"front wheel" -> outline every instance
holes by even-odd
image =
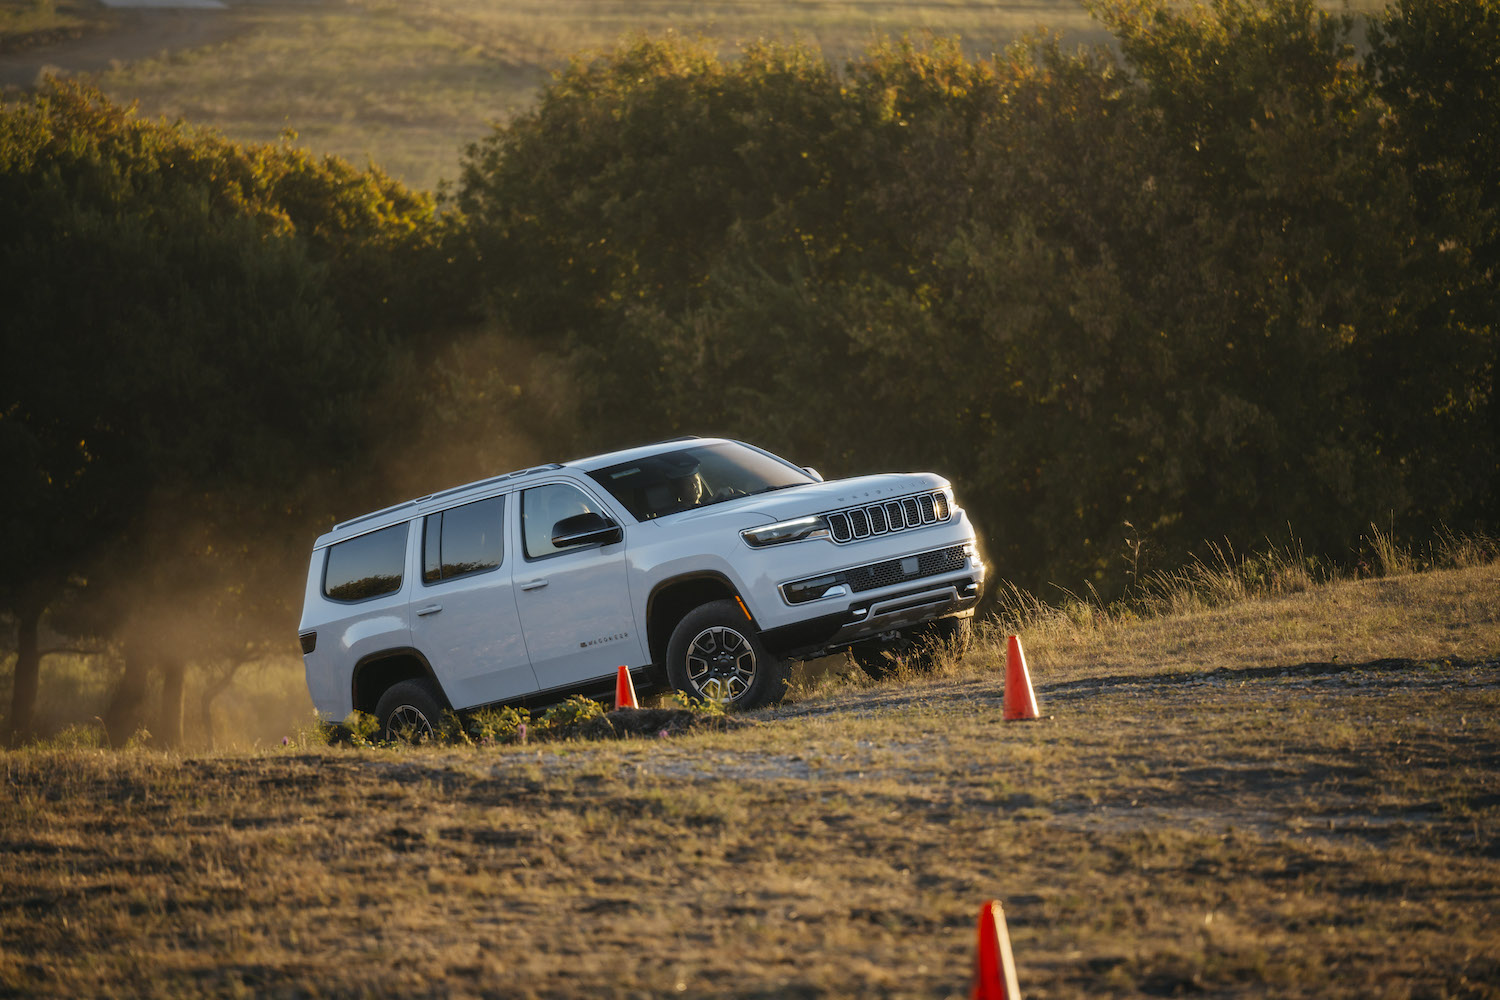
[[[685,617],[672,633],[667,650],[667,673],[671,686],[689,696],[717,703],[736,710],[751,709],[778,702],[785,693],[786,677],[783,665],[770,654],[737,602],[722,600],[700,606]]]

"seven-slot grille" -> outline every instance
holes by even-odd
[[[945,491],[935,491],[842,510],[824,515],[829,525],[830,533],[835,542],[843,543],[948,520],[953,512]]]

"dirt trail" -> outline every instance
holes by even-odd
[[[103,71],[118,63],[127,63],[185,49],[197,48],[225,41],[249,27],[244,13],[274,7],[303,8],[320,5],[324,0],[229,0],[223,9],[151,7],[117,9],[117,27],[53,43],[0,54],[0,88],[7,90],[34,88],[44,73],[61,76]]]

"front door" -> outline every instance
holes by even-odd
[[[553,528],[560,519],[592,511],[614,520],[619,520],[602,502],[570,483],[548,483],[522,491],[520,501],[522,552],[514,573],[517,601],[529,656],[542,691],[615,675],[619,665],[637,666],[645,662],[644,644],[636,632],[629,595],[624,542],[559,549],[552,544]]]

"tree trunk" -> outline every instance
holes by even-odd
[[[26,601],[18,609],[18,631],[17,656],[14,673],[10,718],[9,744],[13,747],[18,745],[31,734],[35,707],[39,684],[39,666],[38,629],[44,606],[41,602]]]
[[[163,683],[160,706],[160,738],[163,745],[169,748],[181,748],[183,740],[183,721],[185,664],[177,655],[169,655],[162,659]]]
[[[206,690],[199,698],[197,714],[200,728],[203,734],[204,746],[210,751],[215,748],[215,743],[212,725],[211,705],[216,692],[211,693]]]
[[[214,700],[229,686],[238,670],[245,661],[241,660],[234,663],[221,674],[210,681],[205,687],[199,699],[198,714],[204,740],[208,749],[212,750],[215,743],[212,724],[211,707]]]
[[[125,670],[102,717],[111,745],[121,748],[142,724],[149,670],[149,664],[142,654],[142,650],[137,642],[127,639],[124,645]]]

